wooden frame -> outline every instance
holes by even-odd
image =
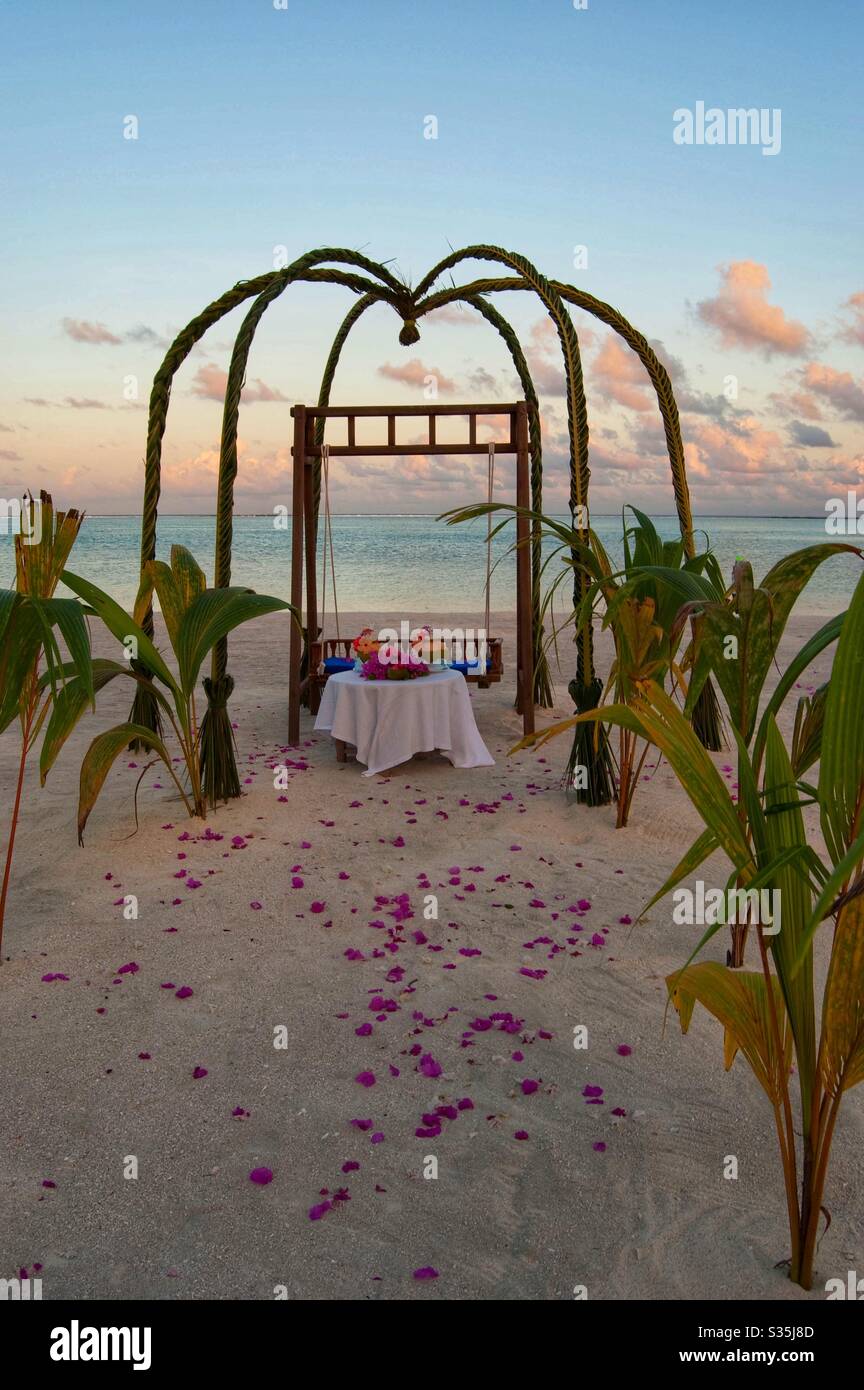
[[[316,566],[317,534],[312,473],[323,447],[315,442],[315,421],[335,418],[346,419],[348,444],[328,446],[330,457],[359,456],[458,455],[487,453],[489,444],[477,441],[477,419],[484,416],[507,416],[510,423],[509,439],[495,443],[495,453],[516,455],[516,504],[527,511],[531,505],[528,414],[525,400],[513,403],[478,405],[311,407],[299,404],[291,409],[294,425],[292,453],[292,562],[291,603],[303,617],[310,657],[312,641],[317,639],[318,615]],[[530,526],[527,516],[517,516],[517,708],[522,716],[524,734],[534,733],[532,605]],[[298,744],[300,735],[302,633],[292,624],[289,653],[289,742]],[[468,442],[441,444],[437,440],[436,421],[440,416],[463,416],[468,418]],[[396,443],[396,419],[408,417],[427,418],[427,442],[402,446]],[[387,421],[387,442],[383,444],[357,444],[355,423],[358,418],[382,419]],[[302,603],[305,571],[306,603]]]

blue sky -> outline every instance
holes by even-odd
[[[864,474],[858,400],[863,364],[850,297],[864,291],[861,252],[860,6],[840,0],[710,4],[681,0],[592,0],[580,11],[568,0],[353,4],[258,0],[119,5],[102,0],[47,7],[12,1],[0,16],[6,62],[3,121],[5,363],[0,391],[0,483],[9,493],[29,482],[96,510],[128,511],[138,506],[147,391],[165,339],[231,283],[272,268],[275,245],[293,256],[319,244],[353,246],[417,279],[452,246],[491,242],[524,252],[549,276],[573,282],[614,304],[664,349],[681,390],[716,397],[730,373],[741,391],[732,413],[683,415],[698,510],[822,511],[821,497]],[[432,325],[410,352],[396,344],[397,321],[381,309],[358,331],[338,380],[338,396],[355,401],[416,399],[417,385],[379,373],[414,359],[452,384],[452,398],[476,398],[471,375],[488,370],[502,399],[515,395],[506,357],[486,326]],[[655,424],[599,333],[584,346],[598,503],[626,488],[635,500],[668,511],[669,487],[649,435]],[[248,374],[288,400],[313,399],[330,339],[350,300],[342,289],[302,285],[269,311]],[[225,368],[234,318],[213,332],[177,380],[165,453],[177,510],[207,511],[221,413],[206,384]],[[677,146],[672,139],[674,110],[709,106],[781,108],[782,148],[775,158],[755,147]],[[240,419],[248,472],[241,471],[241,504],[260,509],[283,496],[289,405],[251,400]],[[413,510],[460,502],[458,469],[419,463],[405,474]],[[354,472],[346,462],[334,481],[342,510],[389,510],[375,471]],[[550,487],[564,486],[561,403],[551,388],[547,399]],[[528,339],[543,315],[525,295],[497,300]],[[749,271],[740,298],[723,266],[763,266],[768,287]],[[806,341],[772,330],[766,304],[806,330]],[[71,336],[64,322],[102,326],[116,342]],[[121,394],[130,374],[141,382],[138,409]],[[138,140],[122,138],[127,115],[139,119]],[[735,318],[768,324],[763,342]],[[588,267],[573,269],[575,245],[588,247]],[[438,139],[423,139],[424,117],[438,119]],[[822,433],[832,444],[798,444]]]

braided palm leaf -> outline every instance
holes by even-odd
[[[531,461],[532,509],[539,513],[542,509],[542,444],[538,398],[519,340],[511,326],[495,308],[481,298],[467,298],[466,302],[482,314],[501,334],[509,350],[527,402]],[[552,707],[553,697],[540,617],[541,600],[540,585],[541,552],[540,529],[536,524],[532,536],[532,628],[534,651],[534,688],[535,702],[543,707]],[[340,326],[329,353],[318,397],[319,409],[329,404],[332,385],[344,345],[353,327],[365,311],[381,297],[370,293],[354,304]],[[320,498],[320,461],[316,461],[314,472],[314,511],[316,523]],[[324,441],[325,420],[319,417],[315,426],[315,442],[319,447]]]
[[[527,404],[531,469],[532,510],[539,515],[542,511],[542,438],[538,398],[520,342],[510,323],[487,301],[481,297],[470,297],[464,301],[480,313],[500,334],[508,348]],[[534,679],[533,699],[538,706],[549,709],[553,704],[553,693],[544,640],[544,630],[540,618],[542,602],[541,583],[542,553],[542,533],[539,519],[532,522],[531,555],[532,587],[532,632]]]
[[[415,294],[418,301],[443,273],[465,259],[493,260],[516,271],[522,284],[537,294],[556,326],[564,362],[570,454],[570,507],[582,543],[588,543],[587,511],[589,478],[587,410],[578,338],[570,316],[559,293],[525,257],[493,246],[475,245],[452,253],[433,268],[417,287]],[[591,805],[607,804],[613,797],[614,784],[610,774],[611,760],[606,731],[601,723],[590,733],[588,724],[576,726],[572,759],[587,770],[587,788],[577,790],[577,799]],[[599,686],[594,672],[592,623],[589,616],[577,634],[577,675],[573,687],[578,695],[578,705],[583,711],[595,703]],[[588,576],[582,568],[574,565],[574,608],[579,608],[588,588]],[[483,293],[482,282],[462,289],[469,294]]]
[[[654,388],[663,422],[679,525],[687,556],[692,557],[695,553],[692,516],[678,409],[669,375],[644,336],[612,306],[569,284],[553,281],[552,288],[566,301],[592,314],[613,329],[640,358]],[[705,685],[693,713],[693,727],[705,747],[715,751],[722,747],[722,725],[716,693],[709,679]],[[418,307],[418,312],[426,312],[464,298],[466,293],[477,295],[512,290],[528,290],[532,288],[525,280],[507,278],[477,280],[466,286],[453,287],[429,297]]]
[[[570,505],[580,524],[586,516],[589,480],[587,409],[577,334],[560,295],[526,257],[494,246],[474,245],[452,253],[436,265],[415,289],[417,301],[442,274],[463,260],[472,259],[496,261],[516,271],[523,283],[537,294],[556,326],[564,360],[570,452]],[[583,685],[590,685],[594,677],[592,627],[587,622],[578,636],[577,680]],[[587,589],[587,577],[580,571],[574,571],[574,606],[578,607]],[[587,527],[579,524],[578,529],[582,542],[588,543]],[[483,293],[471,285],[463,288],[468,294]]]
[[[283,270],[270,272],[249,281],[241,281],[207,307],[176,336],[154,378],[149,405],[141,543],[141,562],[142,580],[147,562],[155,557],[157,516],[161,485],[161,451],[174,376],[194,346],[207,331],[226,314],[250,297],[264,294],[273,286],[284,287],[308,273],[318,280],[345,284],[359,294],[378,287],[366,280],[334,269],[314,269],[323,262],[334,261],[360,268],[376,276],[382,282],[381,293],[395,303],[405,303],[405,288],[386,268],[354,251],[342,248],[323,248],[308,253]],[[131,717],[133,723],[157,731],[160,725],[158,706],[150,689],[139,682]],[[148,636],[154,635],[152,596],[142,588],[141,611],[136,607],[136,615]],[[132,747],[145,746],[136,740]]]

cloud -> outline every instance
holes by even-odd
[[[14,462],[21,461],[22,456],[15,451],[3,449],[4,450],[0,450],[0,459],[10,462]]]
[[[849,312],[852,321],[843,326],[839,335],[844,341],[864,346],[864,291],[852,294],[845,302],[843,309]]]
[[[841,418],[864,422],[864,390],[849,372],[842,372],[824,364],[810,362],[803,371],[802,376],[805,387],[812,393],[828,402]]]
[[[102,323],[66,317],[62,319],[62,326],[65,333],[72,339],[77,342],[93,345],[109,344],[118,346],[123,340],[114,334]]]
[[[609,335],[605,340],[592,366],[592,381],[596,381],[599,390],[602,395],[629,409],[645,413],[655,407],[654,394],[644,368],[638,357],[615,336]]]
[[[468,375],[468,383],[473,390],[479,393],[485,392],[490,393],[494,396],[498,389],[498,384],[494,375],[484,368],[478,366]]]
[[[566,383],[561,348],[557,330],[552,320],[547,316],[534,324],[530,330],[524,346],[530,372],[539,395],[565,397]],[[596,341],[596,334],[590,325],[579,325],[578,334],[581,350],[592,347]]]
[[[476,310],[454,303],[429,312],[423,320],[435,324],[443,324],[463,326],[476,326],[480,317]]]
[[[124,341],[132,342],[154,347],[167,348],[169,341],[165,336],[161,335],[147,325],[139,324],[124,334]]]
[[[193,379],[191,393],[199,398],[223,401],[228,381],[228,373],[210,361],[198,369]],[[276,389],[270,387],[259,378],[243,387],[242,399],[245,404],[260,402],[286,402],[290,399]]]
[[[790,436],[794,442],[804,447],[811,448],[827,447],[833,448],[838,446],[827,431],[820,427],[795,420],[790,423],[789,428]]]
[[[745,259],[720,268],[721,285],[717,296],[701,301],[696,307],[696,313],[703,322],[718,332],[723,346],[762,351],[767,358],[777,353],[794,356],[803,353],[809,345],[810,334],[804,325],[788,318],[781,307],[767,303],[766,292],[771,287],[767,267]]]
[[[429,385],[428,378],[433,378],[440,394],[451,394],[455,392],[455,382],[442,374],[435,368],[424,365],[419,358],[413,358],[400,366],[394,366],[388,362],[377,367],[378,374],[386,378],[414,388],[424,388]]]
[[[760,477],[766,474],[786,472],[787,463],[782,454],[783,441],[776,431],[767,429],[751,416],[723,423],[706,420],[696,420],[685,445],[685,455],[688,471],[693,479],[709,480],[714,473],[748,474]]]
[[[795,390],[786,394],[782,393],[772,393],[768,396],[768,400],[777,413],[783,416],[802,416],[806,419],[813,420],[822,420],[823,416],[819,402],[812,393],[800,390]]]
[[[23,398],[26,403],[42,408],[63,408],[80,410],[93,409],[110,410],[114,408],[106,403],[94,398],[66,396],[62,401],[54,401],[39,397],[27,397]]]

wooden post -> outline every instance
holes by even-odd
[[[298,404],[292,411],[294,422],[292,514],[292,559],[291,602],[297,613],[298,618],[302,623],[303,589],[304,493],[305,489],[306,437],[306,407]],[[293,620],[291,624],[289,655],[289,699],[288,740],[292,745],[300,742],[300,670],[302,651],[302,633]]]
[[[517,698],[525,735],[534,733],[534,704],[533,695],[534,673],[530,540],[531,528],[529,518],[519,515],[517,521]],[[527,406],[523,400],[516,405],[516,430],[517,506],[528,511],[531,507],[530,484],[530,463]]]
[[[314,512],[313,460],[309,455],[309,450],[314,441],[314,419],[306,416],[306,442],[304,476],[304,504],[305,536],[307,652],[309,660],[308,680],[309,708],[313,715],[317,713],[320,702],[320,688],[315,678],[316,674],[312,667],[312,644],[316,642],[318,634],[317,589],[317,530]]]

